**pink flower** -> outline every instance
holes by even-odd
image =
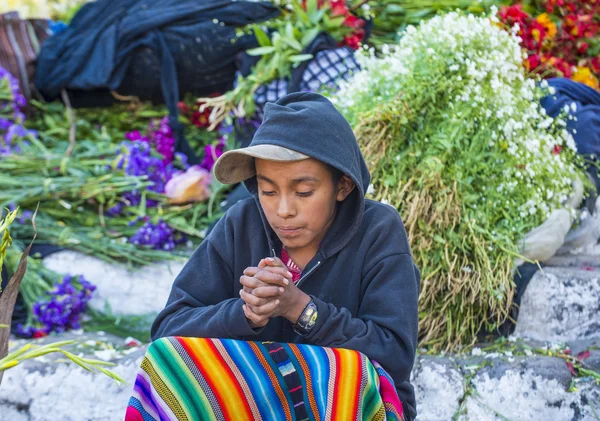
[[[210,172],[197,165],[189,167],[185,172],[179,173],[173,176],[167,183],[165,187],[165,195],[169,198],[169,202],[173,204],[178,204],[203,201],[210,197],[210,185],[212,180]]]

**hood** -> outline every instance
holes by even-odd
[[[370,182],[370,175],[354,134],[348,122],[326,97],[313,93],[298,92],[287,95],[276,102],[266,104],[263,121],[249,146],[269,144],[285,147],[309,156],[338,169],[352,179],[356,187],[353,191],[338,207],[335,220],[321,244],[320,251],[326,259],[341,250],[356,233],[359,228],[363,218],[365,202],[364,196]],[[256,176],[244,181],[247,188],[256,200],[262,215],[267,231],[272,237],[275,235],[268,224],[259,202]]]

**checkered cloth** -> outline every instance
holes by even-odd
[[[299,91],[309,91],[314,92],[319,91],[323,88],[336,88],[341,80],[348,80],[354,72],[361,69],[351,49],[343,47],[334,49],[320,51],[316,55],[308,64],[302,75],[302,79],[299,86]],[[262,119],[264,106],[268,102],[274,102],[287,94],[290,81],[287,79],[276,79],[266,85],[259,87],[255,93],[256,114],[258,118]]]

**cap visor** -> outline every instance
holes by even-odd
[[[293,162],[308,159],[310,157],[290,149],[275,145],[264,144],[266,145],[257,145],[225,152],[216,162],[214,168],[214,175],[217,180],[224,184],[235,184],[243,181],[255,175],[254,158],[283,162]]]

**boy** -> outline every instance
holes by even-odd
[[[416,416],[414,392],[408,381],[417,345],[419,273],[413,263],[406,233],[398,213],[392,207],[364,199],[370,176],[352,130],[345,119],[325,97],[310,93],[294,93],[266,106],[264,120],[249,147],[225,153],[215,165],[215,177],[221,182],[231,184],[243,181],[254,197],[240,202],[230,209],[196,251],[175,281],[165,309],[159,314],[152,328],[152,340],[167,336],[178,336],[303,343],[326,347],[356,350],[379,363],[393,377],[407,420]]]

